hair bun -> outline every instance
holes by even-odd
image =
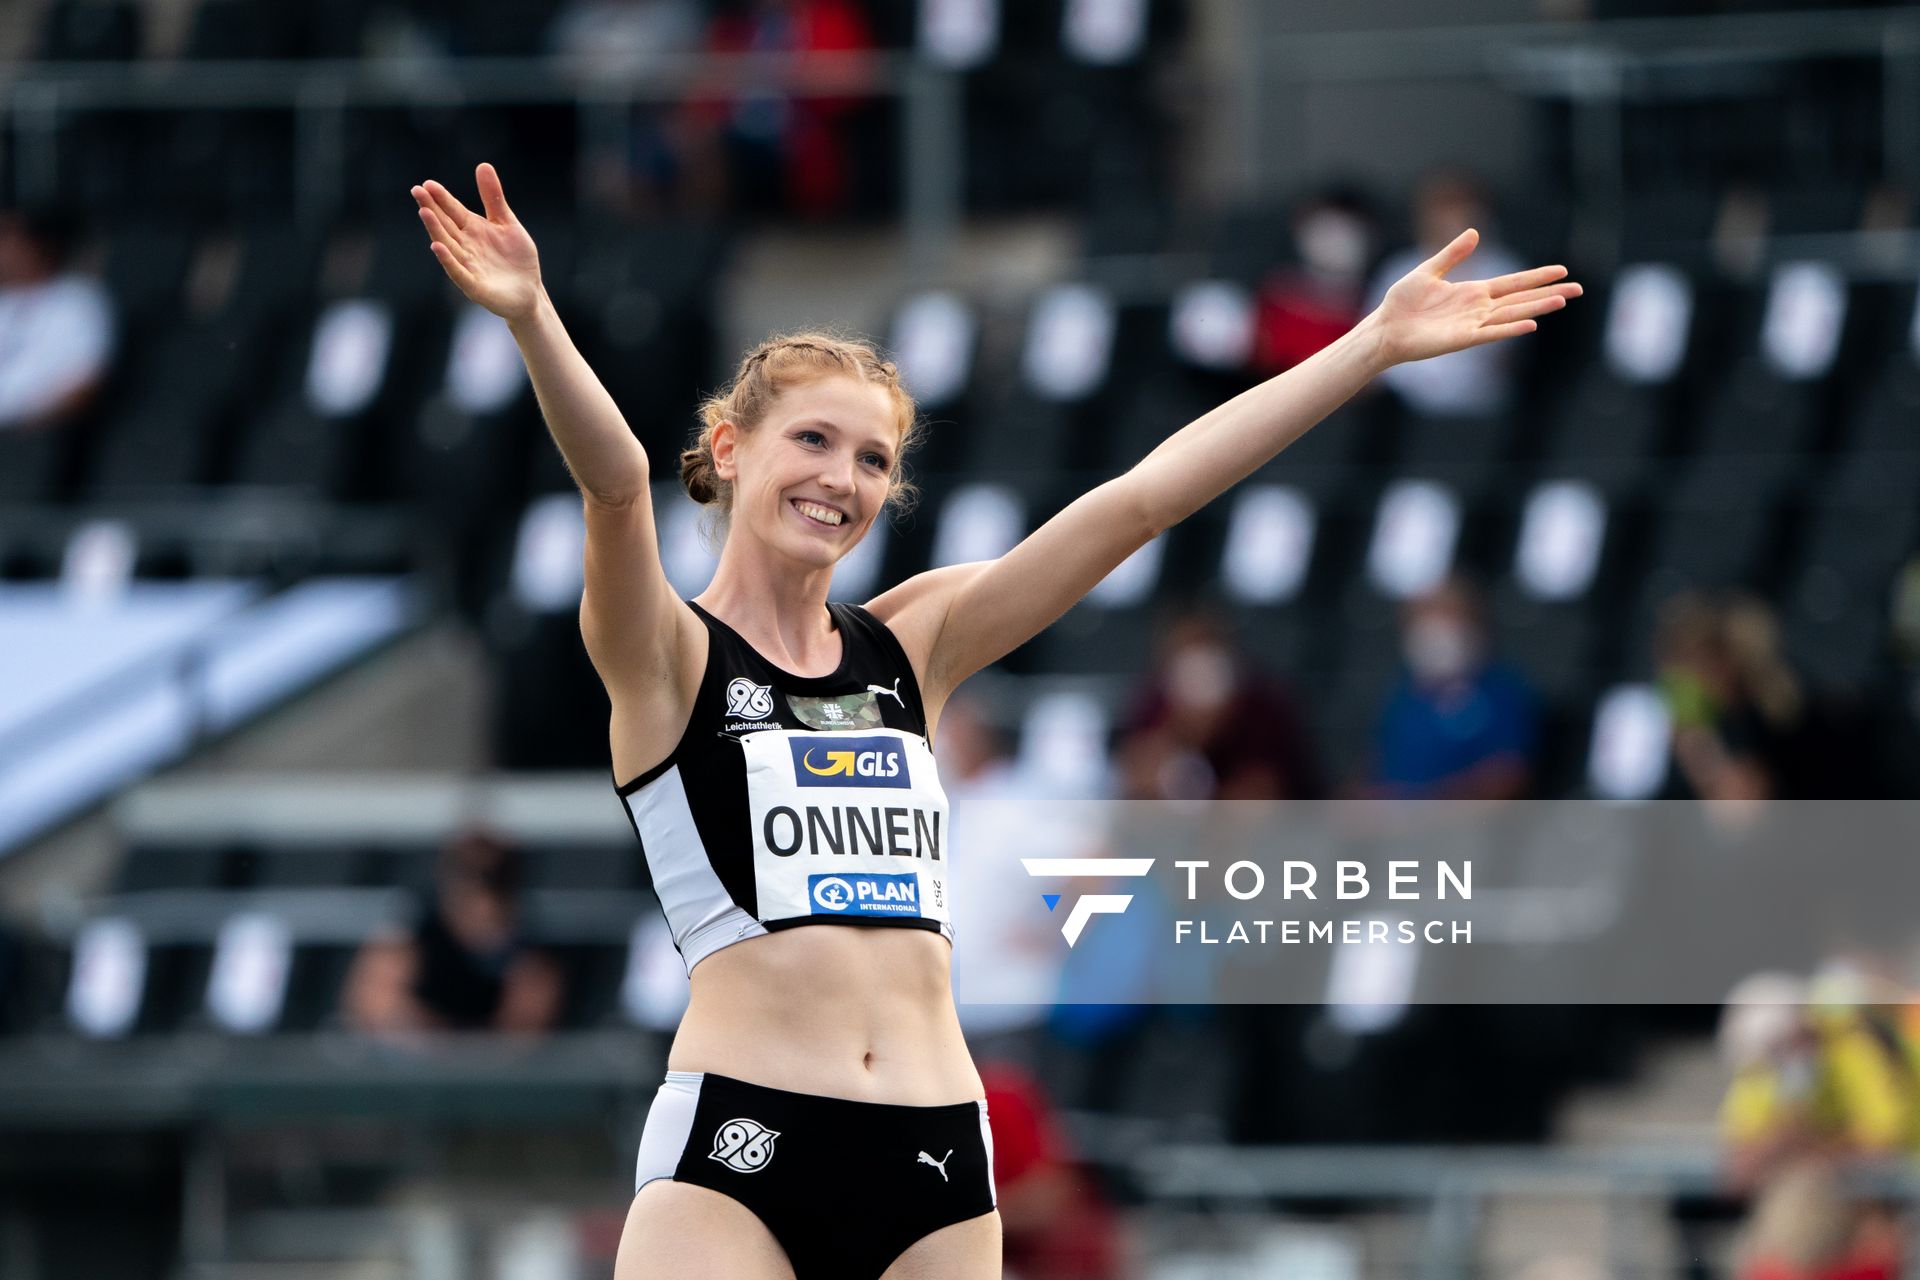
[[[683,450],[680,457],[682,484],[696,503],[706,505],[716,500],[719,495],[716,475],[710,451],[703,445]]]

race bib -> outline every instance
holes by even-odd
[[[948,813],[931,752],[922,736],[894,729],[879,728],[836,733],[781,729],[743,734],[755,882],[761,920],[772,921],[802,916],[922,918],[944,923],[950,920],[947,897]]]

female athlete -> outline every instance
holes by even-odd
[[[865,345],[816,334],[772,339],[746,356],[729,388],[703,406],[704,428],[680,462],[688,492],[726,517],[726,536],[712,583],[693,601],[678,599],[661,567],[650,498],[651,462],[566,332],[543,286],[534,242],[509,208],[492,166],[475,171],[483,212],[472,212],[436,181],[411,189],[438,262],[464,294],[510,323],[550,430],[583,494],[587,535],[581,631],[610,697],[613,775],[691,980],[691,998],[643,1133],[636,1190],[617,1257],[616,1279],[979,1280],[1000,1275],[1000,1243],[984,1092],[961,1035],[950,988],[945,805],[928,744],[944,703],[962,681],[1048,627],[1132,552],[1248,476],[1389,366],[1524,334],[1582,290],[1554,265],[1473,283],[1446,279],[1478,243],[1472,228],[1395,284],[1375,312],[1323,351],[1179,429],[1127,473],[1085,493],[998,560],[929,569],[858,607],[827,600],[832,571],[901,491],[901,457],[915,429],[913,406],[892,366]]]

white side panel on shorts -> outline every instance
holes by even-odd
[[[692,1129],[703,1073],[669,1071],[650,1108],[643,1130],[637,1162],[635,1189],[636,1193],[651,1180],[672,1177],[683,1154]]]
[[[990,1198],[995,1208],[997,1208],[997,1188],[995,1184],[993,1170],[993,1138],[989,1118],[987,1102],[982,1098],[978,1103],[982,1139],[985,1149]]]

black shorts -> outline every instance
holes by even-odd
[[[723,1192],[755,1213],[784,1248],[798,1280],[875,1280],[911,1244],[937,1229],[994,1211],[997,1202],[991,1167],[992,1138],[984,1099],[941,1106],[883,1104],[801,1093],[752,1084],[713,1072],[669,1072],[650,1109],[640,1145],[635,1192],[655,1178],[667,1178]]]

